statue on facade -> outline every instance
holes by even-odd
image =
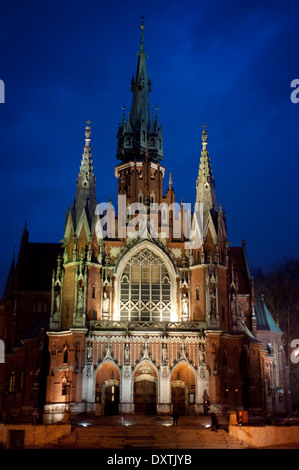
[[[203,345],[200,345],[199,348],[199,363],[200,365],[205,364],[205,349]]]
[[[211,292],[210,297],[211,313],[215,314],[216,312],[216,298],[214,293],[212,293]]]
[[[111,358],[112,358],[111,343],[111,342],[109,339],[106,346],[106,349],[104,359]]]
[[[93,349],[92,344],[90,341],[87,345],[87,360],[91,360],[93,355]]]
[[[107,313],[108,315],[109,311],[109,307],[110,301],[106,291],[104,291],[103,296],[103,300],[102,311],[103,313]]]
[[[149,350],[148,341],[146,337],[145,340],[143,350],[142,359],[148,359],[150,358],[149,354]]]
[[[78,295],[77,306],[77,310],[80,316],[82,316],[84,307],[84,295],[82,285],[79,289]]]
[[[55,300],[55,313],[61,312],[60,311],[61,299],[60,288],[57,292],[57,294]]]
[[[164,343],[162,346],[162,365],[167,365],[168,363],[168,354],[167,345]]]
[[[128,343],[125,345],[124,356],[124,363],[127,364],[125,365],[130,364],[130,347]]]
[[[186,293],[184,293],[182,299],[182,315],[187,318],[188,318],[189,314],[189,303],[188,298]]]

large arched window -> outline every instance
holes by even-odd
[[[131,321],[169,321],[171,310],[171,282],[170,277],[164,262],[159,256],[147,248],[143,248],[132,256],[127,263],[122,273],[120,283],[120,319]]]

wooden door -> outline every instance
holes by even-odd
[[[143,380],[135,382],[134,387],[134,395],[135,413],[140,414],[156,414],[156,383],[153,381],[146,380]]]
[[[180,416],[182,416],[186,415],[185,393],[185,388],[181,387],[172,387],[172,398],[173,410],[177,410]]]

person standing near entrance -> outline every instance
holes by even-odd
[[[173,424],[174,426],[178,426],[179,412],[178,414],[177,410],[174,410],[172,414]]]
[[[211,430],[217,432],[218,432],[219,427],[217,415],[215,413],[211,413]]]

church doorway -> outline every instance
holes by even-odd
[[[186,391],[185,384],[180,385],[174,384],[173,383],[171,394],[172,392],[172,400],[173,410],[175,410],[180,414],[178,415],[182,416],[186,415]]]
[[[135,414],[142,414],[151,415],[156,414],[156,383],[152,381],[146,380],[142,380],[134,383],[134,394]]]
[[[119,412],[119,401],[120,395],[119,390],[120,382],[120,378],[118,370],[112,363],[108,362],[102,365],[98,370],[96,376],[96,388],[95,392],[96,412],[97,415],[117,415]]]
[[[136,371],[134,379],[134,408],[135,414],[153,415],[156,414],[157,394],[157,381],[156,374],[153,368],[148,365],[143,365]]]
[[[118,414],[119,402],[119,389],[118,385],[114,384],[110,385],[106,385],[104,391],[105,397],[104,414],[107,415],[116,415]]]
[[[188,415],[193,415],[195,411],[195,377],[194,372],[188,364],[183,362],[174,368],[172,375],[171,388],[171,398],[173,411],[175,408],[181,416]]]

